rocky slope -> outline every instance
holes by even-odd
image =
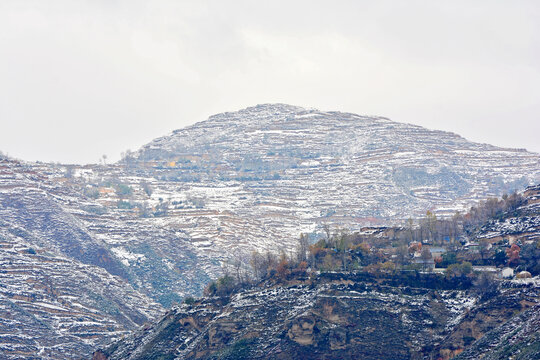
[[[74,358],[90,353],[95,346],[115,339],[161,313],[161,306],[142,295],[117,276],[113,276],[102,268],[85,264],[50,252],[30,244],[24,239],[11,233],[2,225],[0,232],[0,357],[4,359],[55,359]]]
[[[503,218],[496,220],[491,220],[479,229],[478,234],[476,234],[476,239],[486,239],[492,241],[498,239],[506,240],[523,244],[540,241],[540,185],[534,185],[529,187],[523,192],[524,202],[520,207],[511,213],[504,214]]]
[[[138,161],[173,161],[178,181],[189,180],[190,176],[204,182],[217,182],[236,181],[249,191],[256,194],[262,206],[261,213],[288,207],[302,201],[305,208],[313,209],[310,218],[324,216],[360,221],[372,217],[383,219],[406,218],[412,214],[424,214],[425,210],[435,208],[442,214],[466,205],[472,200],[500,194],[506,190],[519,189],[532,180],[540,180],[540,157],[522,150],[505,149],[485,144],[472,143],[455,134],[394,122],[385,118],[360,116],[355,114],[312,110],[281,104],[268,104],[213,116],[206,121],[175,131],[171,135],[159,138],[144,146],[135,155]]]
[[[38,246],[42,246],[84,263],[96,265],[104,268],[112,274],[126,278],[127,274],[116,257],[109,251],[104,243],[89,233],[76,215],[66,210],[62,203],[73,203],[84,207],[80,194],[70,188],[59,183],[49,182],[44,175],[19,162],[5,160],[0,162],[0,218],[5,226],[12,232]]]
[[[65,177],[65,167],[48,164],[31,164],[5,159],[0,162],[0,219],[10,232],[26,240],[30,246],[37,246],[83,263],[100,267],[112,274],[122,277],[143,293],[166,305],[181,298],[184,293],[198,293],[202,285],[210,280],[200,263],[219,269],[219,264],[210,260],[200,262],[188,237],[181,229],[172,229],[160,223],[158,218],[142,218],[115,206],[107,206],[107,200],[102,198],[102,203],[86,196],[84,192],[84,184],[76,183]]]
[[[521,150],[499,148],[491,145],[472,143],[457,135],[394,122],[384,118],[334,112],[324,112],[279,104],[270,104],[212,116],[208,120],[157,139],[144,146],[125,162],[133,169],[130,173],[146,174],[156,178],[155,188],[160,198],[171,200],[170,216],[163,220],[169,226],[182,228],[190,235],[200,252],[220,256],[224,250],[231,253],[250,252],[253,244],[262,249],[273,247],[263,240],[270,237],[286,247],[301,232],[318,232],[325,223],[353,230],[369,224],[386,224],[425,214],[426,210],[433,210],[439,215],[451,215],[457,210],[463,210],[476,201],[540,181],[540,156]]]
[[[89,353],[97,345],[115,338],[133,329],[161,313],[162,307],[146,296],[137,291],[124,278],[130,277],[125,268],[103,243],[91,236],[77,218],[65,210],[58,199],[76,201],[78,194],[73,195],[67,188],[61,186],[57,188],[28,167],[14,161],[0,161],[0,358],[13,359],[48,358],[55,359],[76,358]]]
[[[380,279],[367,279],[359,275],[344,273],[321,274],[313,279],[293,282],[283,285],[261,284],[253,289],[242,291],[228,298],[204,298],[192,304],[175,307],[157,322],[140,329],[130,336],[94,354],[93,360],[133,359],[341,359],[411,359],[448,358],[461,352],[474,342],[480,346],[486,332],[490,335],[522,319],[537,323],[531,316],[537,308],[540,300],[538,281],[527,284],[514,283],[502,286],[499,294],[487,300],[469,291],[445,288],[444,283],[420,279],[425,287],[395,286]],[[480,325],[472,328],[473,321]],[[523,325],[530,332],[535,330]],[[523,359],[535,359],[529,355]],[[539,346],[537,337],[534,347]]]
[[[523,360],[540,358],[540,306],[535,306],[515,317],[503,325],[490,331],[473,345],[458,356],[455,360],[464,360],[483,359],[487,360],[506,359]]]

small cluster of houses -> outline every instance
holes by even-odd
[[[446,268],[437,268],[435,259],[440,258],[448,251],[444,246],[427,246],[420,243],[411,243],[410,247],[417,249],[412,254],[411,262],[420,266],[426,271],[444,274],[446,272]],[[475,272],[483,272],[491,274],[495,278],[501,279],[524,278],[531,278],[532,276],[530,272],[526,271],[522,271],[514,275],[514,269],[510,267],[504,267],[502,268],[494,266],[473,266],[472,269]],[[421,249],[428,249],[431,256],[429,257],[423,255]],[[475,248],[470,246],[465,246],[461,249],[464,251],[470,251]]]

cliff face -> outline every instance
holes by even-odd
[[[540,359],[540,307],[537,305],[514,317],[506,323],[490,331],[478,341],[473,344],[456,358],[456,360],[464,360],[483,359],[487,360],[504,359],[524,360],[529,359]]]
[[[449,358],[461,352],[486,333],[538,304],[538,284],[517,284],[502,289],[498,295],[486,301],[466,290],[445,290],[443,285],[427,281],[428,287],[421,288],[389,286],[383,281],[359,281],[355,274],[322,274],[312,279],[280,286],[264,285],[238,293],[230,298],[205,298],[190,305],[184,304],[171,310],[160,320],[139,330],[127,338],[95,353],[94,359],[297,359],[303,358],[318,359],[420,359],[434,357]]]

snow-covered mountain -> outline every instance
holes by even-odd
[[[100,265],[115,274],[126,277],[148,295],[167,305],[187,293],[198,293],[205,282],[219,274],[221,263],[227,259],[247,257],[254,250],[293,251],[299,233],[320,233],[323,225],[357,230],[366,225],[398,223],[410,217],[422,216],[430,209],[440,216],[450,215],[484,199],[540,182],[540,155],[522,150],[500,148],[492,145],[473,143],[455,134],[394,122],[387,119],[337,112],[327,112],[280,104],[268,104],[212,116],[207,120],[152,141],[117,164],[88,166],[53,166],[49,164],[25,164],[66,194],[54,195],[62,209],[78,222],[92,241],[91,249],[105,249],[107,261]],[[98,250],[84,252],[87,260]],[[63,253],[70,255],[71,244]],[[19,210],[11,209],[7,218]]]
[[[106,343],[125,334],[161,313],[163,309],[160,305],[140,293],[120,278],[112,275],[102,268],[82,263],[70,258],[57,255],[44,248],[39,248],[1,226],[0,231],[0,359],[60,359],[73,358],[90,353],[95,346]]]
[[[338,112],[324,112],[279,104],[257,106],[234,112],[215,115],[204,121],[150,142],[126,160],[138,173],[155,179],[154,205],[157,196],[170,202],[168,222],[183,229],[195,240],[194,244],[205,252],[229,250],[240,248],[251,249],[253,244],[264,249],[272,246],[278,238],[283,247],[302,232],[318,232],[324,223],[355,230],[365,225],[396,223],[411,217],[422,216],[428,209],[441,216],[464,210],[478,200],[523,188],[528,184],[540,182],[540,155],[523,150],[509,149],[471,142],[455,134],[395,122],[379,117],[370,117]],[[263,239],[272,238],[270,245]]]
[[[161,309],[152,300],[166,307],[188,294],[199,294],[209,280],[220,275],[222,264],[237,258],[246,261],[253,250],[293,252],[299,233],[319,234],[324,224],[354,231],[366,225],[399,223],[410,217],[423,216],[428,209],[441,216],[465,209],[476,201],[540,182],[540,155],[522,150],[508,149],[470,142],[458,135],[395,122],[382,118],[335,112],[326,112],[279,104],[268,104],[216,115],[204,121],[152,141],[116,164],[79,166],[24,162],[5,159],[0,162],[0,227],[3,245],[2,264],[19,276],[9,287],[2,281],[4,296],[40,321],[57,323],[54,316],[42,319],[40,309],[33,306],[34,296],[49,305],[67,309],[81,305],[94,310],[93,303],[61,302],[100,289],[116,288],[109,301],[124,298],[137,315],[116,317],[114,308],[95,308],[104,324],[115,323],[109,330],[114,334],[152,316]],[[0,345],[20,341],[1,336]],[[43,294],[49,283],[58,295]],[[3,307],[0,317],[9,318],[10,307]],[[19,279],[21,292],[25,292],[24,299],[16,298]],[[10,322],[3,333],[9,333],[16,322]],[[63,264],[50,269],[42,262]],[[82,335],[73,345],[87,343]],[[21,264],[27,271],[22,273],[14,264]]]
[[[387,220],[401,219],[433,209],[442,214],[451,214],[456,209],[462,209],[475,200],[498,195],[505,191],[523,188],[525,184],[540,181],[540,156],[523,150],[505,149],[485,144],[473,143],[453,133],[429,130],[418,126],[394,122],[382,117],[369,117],[346,113],[309,110],[287,105],[276,104],[258,106],[231,113],[218,114],[204,121],[148,143],[135,153],[138,161],[175,161],[169,177],[180,182],[196,178],[201,183],[214,183],[237,185],[257,195],[258,205],[264,213],[274,210],[285,212],[293,207],[301,218],[313,222],[325,217],[332,222],[368,223],[371,218]]]

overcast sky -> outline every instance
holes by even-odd
[[[395,120],[455,132],[471,140],[540,152],[540,1],[313,1],[211,1],[76,0],[54,1],[0,0],[0,150],[20,159],[94,164],[105,153],[112,162],[126,149],[135,150],[152,139],[224,111],[231,111],[261,103],[279,102],[315,108],[385,116]]]

